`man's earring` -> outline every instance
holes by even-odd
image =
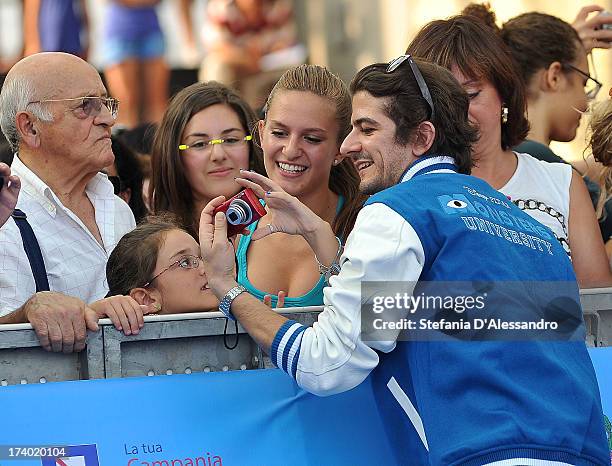
[[[508,121],[508,116],[509,110],[507,106],[505,105],[502,106],[501,122],[502,124],[506,124]]]
[[[340,160],[339,159],[335,159],[333,162],[333,165],[336,166],[340,163]]]

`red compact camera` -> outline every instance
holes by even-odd
[[[228,223],[228,237],[234,236],[242,232],[247,226],[263,217],[267,213],[258,198],[250,188],[246,188],[226,201],[214,210],[214,215],[218,212],[224,212]]]

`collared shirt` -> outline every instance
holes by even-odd
[[[49,187],[16,156],[10,169],[12,173],[20,177],[22,185],[17,204],[17,208],[25,212],[40,246],[51,291],[55,291],[79,298],[88,303],[104,298],[108,290],[105,274],[106,263],[110,254],[121,237],[135,227],[134,217],[128,205],[113,193],[113,187],[106,175],[99,173],[87,185],[85,191],[95,210],[95,217],[102,241],[102,246],[83,223],[72,211],[65,207]],[[36,287],[32,271],[24,249],[19,229],[11,217],[0,230],[0,315],[5,315],[17,309],[36,292]]]

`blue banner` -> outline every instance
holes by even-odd
[[[0,432],[0,465],[31,466],[120,466],[327,465],[395,464],[375,403],[369,378],[354,390],[336,396],[321,398],[305,393],[279,369],[229,372],[69,382],[1,387],[0,398],[4,423]],[[612,457],[612,347],[589,350],[598,376]]]
[[[369,379],[354,390],[336,396],[321,398],[305,393],[285,374],[277,369],[215,373],[51,383],[40,385],[11,386],[0,389],[3,423],[0,434],[2,449],[0,464],[59,466],[137,466],[325,465],[395,464],[375,403]],[[46,458],[34,457],[35,453],[55,455]]]
[[[590,348],[589,351],[597,376],[602,402],[606,432],[608,440],[608,444],[610,451],[610,461],[612,465],[612,347],[607,347],[603,348]]]

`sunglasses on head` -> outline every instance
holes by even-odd
[[[427,103],[430,109],[430,119],[433,120],[435,114],[433,101],[429,89],[417,65],[414,61],[410,54],[402,55],[390,61],[387,66],[386,73],[392,73],[407,60],[414,77],[419,87],[422,96]]]

